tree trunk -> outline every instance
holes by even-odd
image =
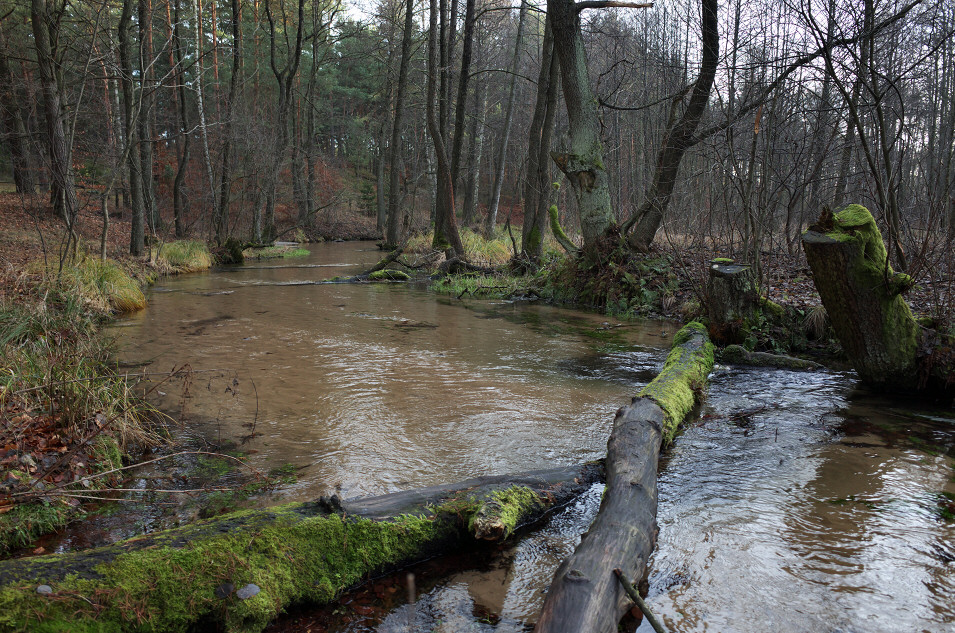
[[[620,568],[627,577],[638,581],[646,576],[647,561],[655,545],[657,500],[656,479],[658,457],[662,442],[671,440],[679,424],[695,405],[695,396],[704,385],[713,364],[713,352],[702,324],[690,323],[677,334],[663,371],[627,406],[617,412],[609,441],[606,465],[607,485],[598,515],[575,551],[558,569],[547,593],[540,617],[534,631],[538,633],[616,633],[619,620],[629,607],[629,598],[612,571]]]
[[[176,81],[179,134],[176,140],[182,144],[179,151],[177,170],[173,186],[173,202],[175,233],[177,239],[185,236],[184,218],[185,208],[183,197],[183,189],[189,158],[191,133],[189,127],[188,112],[183,65],[182,41],[180,33],[180,13],[182,0],[176,0],[175,4],[172,42],[176,71]]]
[[[481,165],[485,135],[487,100],[489,81],[485,79],[480,79],[475,94],[475,102],[469,135],[470,141],[467,158],[466,173],[464,185],[464,199],[462,205],[462,224],[467,227],[474,223],[477,213],[480,189]]]
[[[3,112],[2,131],[9,149],[14,183],[18,193],[35,193],[35,178],[30,158],[28,133],[23,117],[20,91],[15,88],[16,82],[13,72],[9,64],[5,41],[0,41],[0,75],[6,85],[0,88],[0,108]]]
[[[434,233],[432,245],[434,249],[449,251],[449,259],[455,256],[464,256],[464,248],[457,228],[450,163],[446,148],[446,138],[443,133],[441,123],[435,110],[435,102],[437,95],[439,47],[438,42],[438,17],[439,11],[436,0],[431,0],[429,15],[429,35],[426,110],[427,125],[434,147],[437,167],[436,172],[437,187],[435,203],[435,214]],[[438,109],[443,113],[445,106],[441,105],[446,101],[441,94]]]
[[[850,205],[834,216],[825,213],[803,236],[803,246],[813,274],[813,279],[837,336],[862,381],[872,385],[899,391],[915,391],[918,387],[917,355],[923,338],[922,328],[916,323],[908,306],[901,294],[913,285],[911,278],[903,273],[895,273],[887,261],[887,253],[880,233],[869,211],[860,205]]]
[[[132,0],[124,0],[118,27],[119,55],[123,89],[123,112],[125,135],[129,149],[127,159],[131,211],[130,254],[137,256],[143,256],[145,244],[145,215],[142,182],[141,163],[138,146],[137,120],[139,115],[136,97],[131,54],[130,32],[132,17]]]
[[[220,198],[215,226],[216,244],[222,244],[226,240],[228,231],[233,157],[232,140],[234,124],[233,120],[241,77],[242,61],[241,5],[240,0],[231,0],[231,15],[233,42],[232,55],[232,69],[228,99],[226,103],[223,137],[222,160],[220,178]]]
[[[46,0],[32,0],[31,11],[31,20],[37,57],[37,63],[40,79],[47,130],[53,183],[63,202],[63,219],[72,240],[76,238],[73,227],[78,209],[73,174],[70,162],[70,148],[67,142],[63,117],[63,105],[61,92],[56,77],[54,54],[51,30],[59,30]]]
[[[559,76],[559,65],[554,54],[554,42],[549,18],[545,18],[544,34],[535,108],[529,131],[529,146],[524,191],[524,220],[522,228],[522,255],[534,263],[539,260],[543,251],[543,241],[548,221],[547,209],[552,187],[550,176],[550,149],[556,111]]]
[[[693,136],[704,114],[715,77],[719,50],[719,34],[717,18],[717,0],[702,0],[702,58],[699,75],[692,85],[690,98],[682,115],[677,119],[675,115],[678,107],[682,105],[683,95],[674,100],[670,123],[667,128],[659,155],[652,183],[643,203],[633,217],[624,224],[625,231],[633,227],[633,232],[629,238],[630,244],[638,250],[644,251],[648,250],[662,222],[678,176],[680,165],[687,149],[694,144]]]
[[[195,77],[199,129],[208,184],[212,209],[212,216],[210,220],[210,225],[214,224],[219,215],[218,202],[215,189],[215,185],[205,112],[203,89],[203,49],[202,44],[203,38],[201,0],[195,0],[194,10],[195,20],[195,38],[197,62]]]
[[[118,544],[87,551],[0,562],[0,608],[6,625],[18,630],[31,630],[41,621],[48,630],[90,629],[172,631],[200,630],[259,631],[291,602],[323,604],[370,578],[416,562],[488,541],[501,541],[519,527],[537,521],[553,509],[566,505],[602,478],[600,465],[590,464],[509,476],[495,476],[469,480],[452,486],[437,486],[341,503],[336,497],[260,510],[249,510],[162,532],[137,537]],[[50,587],[51,593],[38,593],[37,586]]]
[[[551,20],[555,49],[559,57],[563,92],[569,120],[569,149],[553,155],[555,162],[571,183],[578,204],[581,228],[585,249],[592,247],[614,222],[614,216],[610,198],[608,177],[604,164],[603,148],[600,139],[600,125],[597,113],[597,100],[591,89],[585,50],[581,33],[580,14],[573,0],[548,0],[548,16]]]
[[[507,149],[513,117],[513,112],[516,93],[516,82],[527,11],[527,0],[522,0],[519,12],[519,17],[513,55],[511,61],[508,94],[505,112],[504,125],[495,163],[495,176],[492,187],[485,227],[485,233],[488,238],[492,237],[496,225],[500,198],[502,189],[506,165]]]
[[[475,0],[466,0],[466,10],[463,37],[461,64],[455,113],[454,132],[451,154],[451,182],[457,184],[458,180],[463,143],[465,135],[465,119],[467,99],[467,91],[469,83],[474,35],[475,11]]]
[[[278,94],[274,132],[276,136],[274,141],[271,168],[267,178],[262,235],[256,237],[265,242],[272,242],[276,237],[275,208],[279,173],[288,144],[288,118],[292,103],[292,90],[301,58],[305,22],[304,13],[305,0],[297,0],[297,23],[294,46],[287,53],[285,64],[280,70],[277,46],[279,35],[276,28],[270,0],[266,0],[265,5],[269,25],[270,39],[270,64],[277,84]]]
[[[151,0],[139,0],[138,5],[139,61],[140,73],[139,72],[141,106],[137,121],[139,141],[138,152],[141,165],[144,213],[144,217],[148,222],[150,232],[154,234],[161,226],[154,192],[153,171],[154,156],[153,147],[154,126],[152,124],[152,117],[155,100],[152,85],[154,73],[152,67],[153,56],[151,27],[152,15]]]
[[[396,88],[394,117],[390,147],[390,158],[388,195],[387,228],[385,238],[386,245],[393,247],[397,246],[400,240],[400,228],[399,221],[401,197],[399,193],[401,136],[406,92],[411,56],[414,21],[414,0],[407,0],[405,6],[405,14],[401,47],[401,54],[398,79]]]

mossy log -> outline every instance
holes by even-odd
[[[886,249],[881,235],[872,216],[866,208],[859,205],[850,205],[835,215],[824,213],[819,222],[803,235],[802,242],[814,281],[837,337],[862,381],[869,384],[899,391],[916,391],[918,387],[917,355],[924,335],[901,294],[913,284],[909,275],[894,272],[888,262]]]
[[[360,274],[359,277],[371,276],[373,273],[384,270],[387,266],[396,261],[403,251],[403,246],[399,246],[393,250],[386,256],[380,260],[371,268]]]
[[[590,464],[511,476],[484,477],[449,486],[440,486],[345,502],[333,498],[266,509],[245,511],[87,551],[0,562],[0,631],[102,631],[106,632],[216,630],[259,631],[290,603],[324,604],[370,577],[488,539],[479,514],[493,506],[502,526],[493,537],[504,538],[519,526],[539,519],[550,510],[566,504],[602,478],[602,466]]]
[[[768,367],[801,371],[813,371],[823,368],[821,364],[807,360],[784,355],[779,355],[763,352],[751,352],[739,345],[728,345],[720,352],[720,360],[724,363],[762,367]]]
[[[598,515],[574,553],[560,566],[548,591],[535,633],[616,633],[618,622],[631,605],[613,570],[620,569],[628,578],[641,579],[645,577],[648,559],[655,545],[657,498],[656,478],[659,453],[663,440],[672,436],[683,417],[690,412],[713,364],[713,348],[702,325],[693,322],[678,333],[662,373],[630,404],[617,412],[609,442],[606,462],[607,486]]]

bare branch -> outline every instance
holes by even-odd
[[[625,2],[614,0],[582,0],[575,3],[575,7],[578,12],[588,9],[621,8],[642,9],[654,7],[653,3],[645,3]]]

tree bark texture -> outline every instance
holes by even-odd
[[[0,630],[55,630],[176,631],[199,630],[259,631],[286,606],[294,602],[326,603],[374,575],[488,540],[494,541],[568,503],[602,478],[602,469],[597,463],[509,476],[494,476],[341,503],[336,497],[260,510],[245,511],[87,551],[0,562]]]
[[[610,198],[608,177],[604,164],[603,148],[600,139],[600,125],[597,114],[597,100],[591,89],[586,56],[581,31],[580,14],[573,0],[548,0],[547,7],[554,38],[554,46],[559,59],[563,92],[569,120],[569,147],[566,151],[556,152],[552,155],[557,165],[570,181],[579,207],[581,229],[585,249],[594,245],[615,220]]]
[[[886,248],[873,218],[867,209],[859,205],[850,205],[833,216],[824,213],[819,222],[803,235],[803,245],[813,278],[832,325],[845,351],[863,382],[896,390],[911,391],[917,388],[917,356],[923,334],[901,294],[913,284],[909,275],[894,272],[888,262]]]
[[[64,199],[63,218],[70,235],[75,238],[73,231],[73,224],[78,210],[74,179],[70,161],[70,149],[67,140],[63,117],[63,103],[60,87],[57,81],[51,31],[58,28],[54,23],[47,0],[32,0],[31,11],[31,21],[37,57],[37,67],[39,72],[47,130],[53,183]]]
[[[713,352],[704,327],[694,321],[677,334],[663,371],[628,405],[617,412],[609,441],[606,464],[607,486],[599,513],[577,549],[559,568],[547,593],[541,615],[535,628],[535,633],[615,633],[620,619],[630,606],[629,599],[612,570],[620,568],[627,577],[637,580],[645,578],[647,562],[655,544],[657,499],[656,477],[659,452],[663,442],[672,439],[678,425],[691,410],[713,364]]]

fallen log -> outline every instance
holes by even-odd
[[[768,367],[798,371],[813,371],[822,369],[823,365],[816,362],[785,355],[780,355],[763,352],[752,352],[739,345],[728,345],[720,352],[720,361],[724,363],[760,367]]]
[[[684,327],[676,336],[663,370],[631,403],[617,412],[609,442],[606,462],[607,486],[598,516],[576,550],[558,569],[546,597],[535,633],[611,633],[630,606],[629,598],[612,571],[619,568],[628,577],[638,580],[645,577],[647,561],[655,545],[657,496],[656,479],[659,453],[662,443],[671,441],[681,421],[691,410],[713,364],[713,349],[703,325],[694,322]]]
[[[603,477],[599,463],[509,476],[483,477],[451,486],[439,486],[344,502],[335,497],[265,509],[244,511],[86,551],[0,562],[0,631],[177,631],[200,630],[259,631],[291,603],[325,604],[368,578],[488,539],[500,538],[566,504]]]

